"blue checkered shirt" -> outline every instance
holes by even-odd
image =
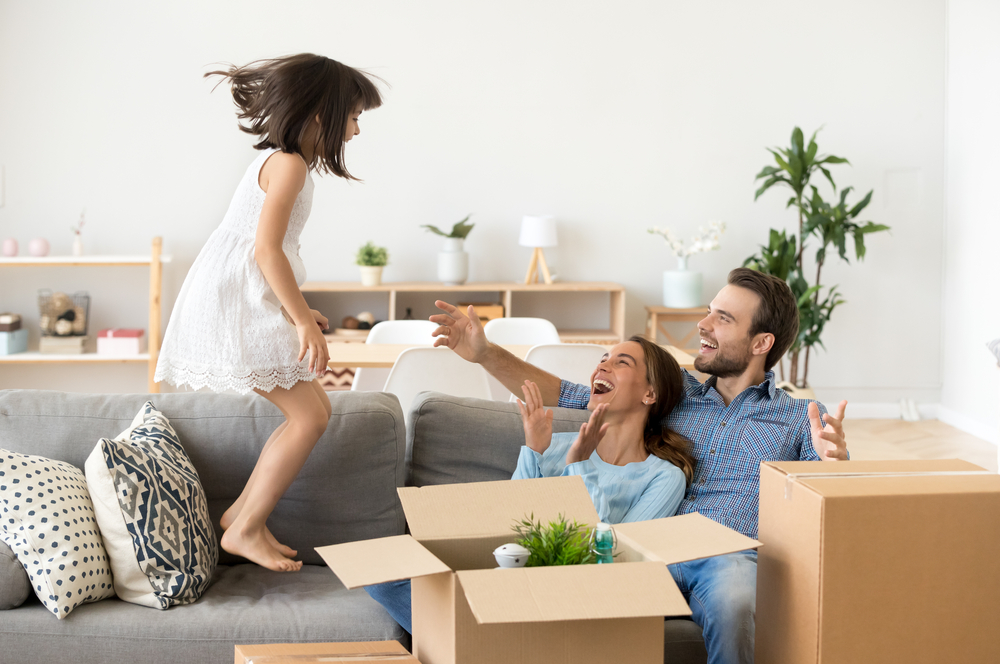
[[[795,399],[776,387],[773,372],[767,372],[764,382],[743,391],[727,406],[715,387],[716,377],[711,377],[703,384],[685,371],[686,396],[668,416],[667,425],[692,441],[692,452],[697,462],[693,480],[678,510],[678,514],[697,512],[753,538],[757,538],[759,495],[759,466],[762,461],[821,460],[813,446],[807,410],[810,400]],[[562,381],[558,406],[581,409],[587,407],[591,390],[586,386]],[[826,414],[824,406],[819,404],[820,412]]]

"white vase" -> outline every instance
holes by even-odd
[[[663,306],[670,308],[694,308],[702,306],[702,273],[687,271],[687,256],[678,256],[678,270],[663,271]]]
[[[359,266],[361,277],[361,282],[363,286],[376,286],[380,285],[383,266]]]
[[[82,256],[84,252],[82,240],[79,234],[75,234],[72,246],[72,256]]]
[[[469,257],[467,252],[463,251],[463,239],[457,238],[445,238],[443,250],[438,255],[438,279],[446,285],[452,286],[464,284],[468,277],[468,263]]]

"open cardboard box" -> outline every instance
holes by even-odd
[[[956,460],[916,461],[770,462],[761,464],[759,538],[764,545],[759,555],[756,619],[756,664],[872,664],[964,662],[1000,662],[1000,642],[993,631],[1000,620],[1000,477],[968,462]]]
[[[293,643],[273,644],[235,645],[235,664],[315,664],[331,662],[337,664],[391,662],[398,664],[419,664],[418,660],[396,641],[379,641],[375,642]]]
[[[492,550],[517,538],[511,526],[530,515],[546,524],[560,515],[594,527],[599,518],[581,477],[552,478],[401,488],[397,490],[412,534],[317,548],[319,553],[347,588],[412,578],[413,654],[424,664],[505,663],[598,662],[663,663],[663,617],[692,614],[665,565],[758,547],[758,542],[697,514],[614,526],[618,541],[616,564],[512,569],[497,569]]]

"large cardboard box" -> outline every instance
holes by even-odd
[[[940,461],[790,462],[761,464],[758,581],[756,619],[756,664],[891,664],[1000,662],[1000,641],[994,631],[1000,623],[1000,476],[961,460]]]
[[[402,488],[398,491],[412,534],[317,548],[318,552],[348,588],[412,578],[413,654],[424,664],[482,664],[519,662],[526,664],[622,662],[633,664],[663,664],[663,616],[689,616],[691,612],[665,564],[755,548],[759,543],[697,514],[615,526],[619,555],[614,564],[498,570],[492,550],[516,539],[511,526],[528,515],[547,523],[560,515],[593,526],[599,518],[580,477],[553,478]]]
[[[379,642],[300,643],[241,645],[235,645],[235,664],[310,664],[324,662],[343,664],[350,662],[363,663],[387,662],[420,664],[418,660],[396,641],[377,641]]]

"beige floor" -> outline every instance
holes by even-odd
[[[916,422],[907,422],[900,420],[851,420],[845,420],[845,432],[852,458],[858,460],[906,459],[940,459],[957,458],[969,461],[995,473],[998,469],[998,448],[990,443],[936,420],[927,420]]]

